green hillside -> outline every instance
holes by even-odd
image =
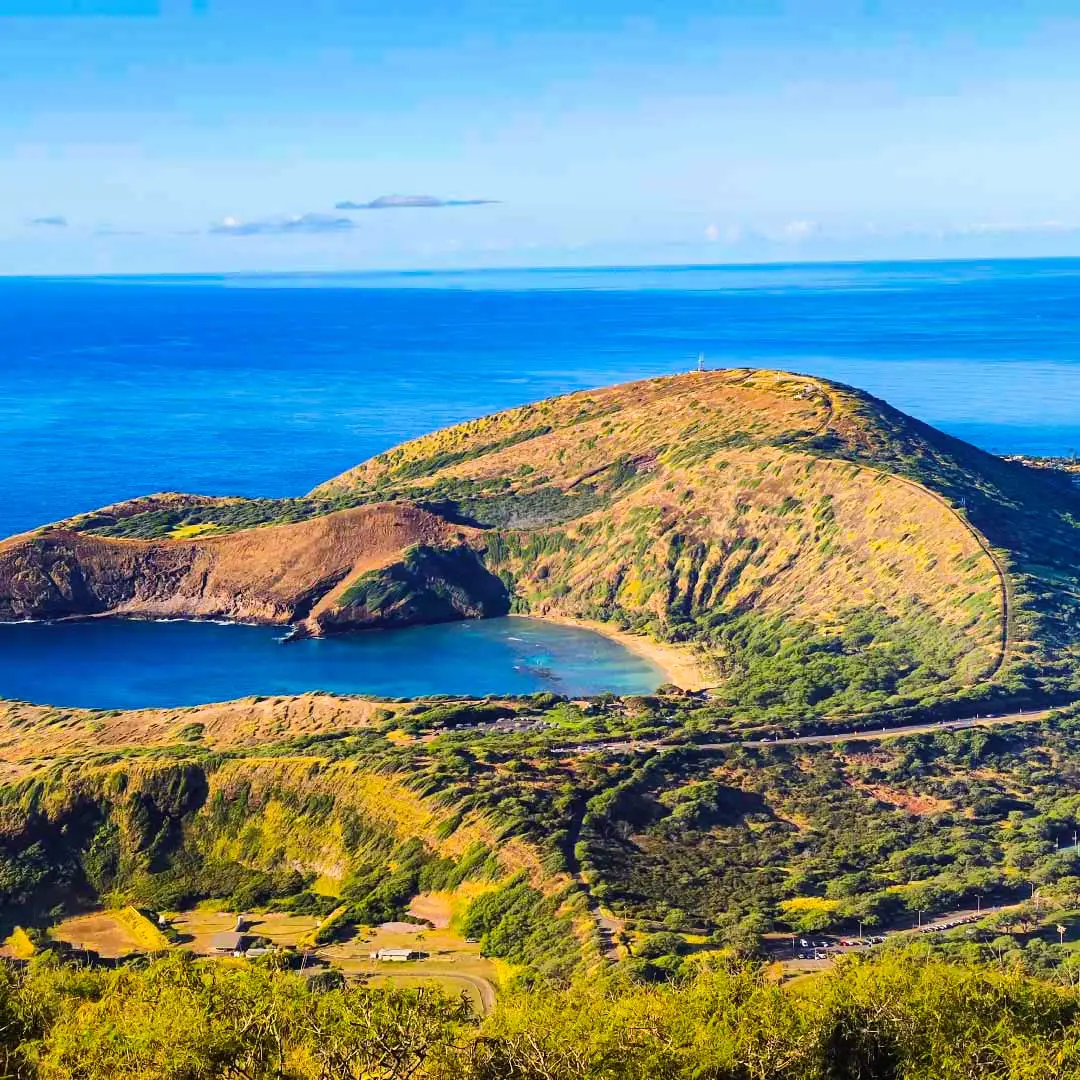
[[[279,501],[154,496],[76,518],[0,545],[0,617],[104,613],[230,617],[294,624],[302,634],[517,612],[592,620],[680,645],[700,659],[729,708],[790,719],[931,706],[941,703],[1066,700],[1080,626],[1077,548],[1080,496],[1069,475],[995,458],[905,416],[863,393],[820,380],[777,372],[717,371],[647,381],[553,399],[442,430],[383,453],[301,498]]]

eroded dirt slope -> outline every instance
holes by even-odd
[[[403,502],[359,507],[299,523],[182,540],[137,541],[100,537],[59,527],[35,536],[14,538],[0,547],[0,619],[53,618],[106,613],[146,617],[204,617],[287,624],[302,620],[343,582],[388,565],[412,545],[463,546],[475,537],[475,530],[451,524],[429,512]]]

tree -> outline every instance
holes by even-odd
[[[676,933],[664,931],[652,934],[641,943],[637,950],[637,957],[645,959],[654,959],[664,956],[678,956],[686,952],[688,947],[686,941]]]
[[[416,990],[376,993],[361,989],[355,989],[319,999],[302,1021],[309,1051],[322,1068],[321,1076],[331,1080],[409,1080],[418,1074],[430,1060],[450,1048],[460,1027],[476,1023],[471,1007],[464,997],[454,1000],[428,988],[422,987]]]

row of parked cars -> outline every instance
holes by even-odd
[[[828,959],[830,955],[839,949],[856,948],[868,948],[885,941],[885,936],[877,935],[854,939],[845,938],[835,942],[823,941],[816,941],[809,939],[799,939],[799,946],[802,951],[796,953],[796,959]]]
[[[942,923],[937,923],[933,925],[920,928],[918,933],[935,933],[953,929],[960,926],[966,925],[980,921],[984,917],[980,914],[972,914],[966,916]]]
[[[887,939],[883,934],[855,939],[851,938],[843,938],[833,942],[800,938],[797,943],[802,951],[796,953],[797,959],[828,959],[831,952],[841,949],[867,947],[882,943]],[[917,933],[926,934],[939,933],[978,922],[983,918],[983,914],[974,913],[943,922],[937,922],[919,929]]]

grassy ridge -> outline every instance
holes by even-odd
[[[404,618],[445,618],[504,609],[598,620],[668,641],[692,643],[709,658],[732,699],[790,717],[904,707],[960,694],[991,680],[990,696],[1035,699],[1067,690],[1080,632],[1080,577],[1075,554],[1080,533],[1080,496],[1066,478],[995,458],[912,420],[865,394],[820,380],[774,372],[727,371],[692,374],[555,398],[439,431],[387,451],[299,499],[277,502],[165,498],[128,504],[74,522],[75,528],[128,537],[206,536],[332,514],[343,508],[390,501],[423,507],[444,521],[478,530],[461,539],[483,566],[461,573],[462,553],[429,546],[426,568],[406,548],[318,599],[313,625],[334,630],[404,612]]]
[[[435,763],[408,774],[394,771],[395,752],[387,749],[381,763],[368,754],[338,761],[314,755],[298,757],[271,747],[265,755],[171,760],[147,756],[109,765],[76,761],[0,791],[0,878],[6,886],[0,905],[0,926],[48,918],[48,911],[87,901],[135,904],[154,910],[182,910],[203,899],[218,899],[241,911],[260,907],[330,916],[321,929],[327,935],[349,934],[353,925],[372,925],[403,917],[411,899],[420,892],[454,891],[471,882],[463,895],[488,897],[470,923],[470,933],[491,940],[490,952],[550,973],[576,968],[592,941],[580,932],[583,903],[568,876],[516,828],[446,788]],[[162,934],[132,905],[116,913],[144,951],[164,948]],[[524,917],[538,936],[534,941],[514,927]]]

